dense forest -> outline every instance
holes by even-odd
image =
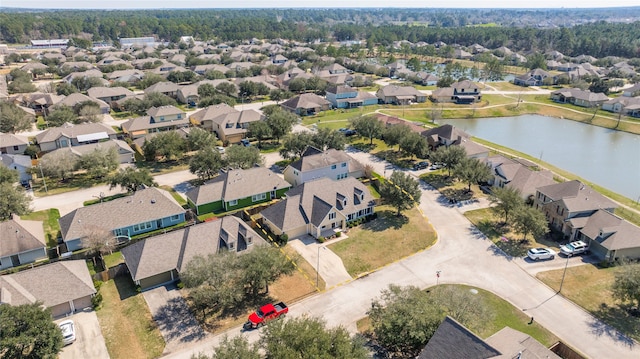
[[[611,9],[514,10],[484,9],[469,10],[461,9],[252,9],[235,10],[229,9],[107,11],[89,10],[21,11],[17,9],[1,9],[0,14],[0,43],[27,43],[31,39],[66,38],[76,37],[96,41],[115,41],[123,37],[154,36],[161,40],[176,41],[180,36],[189,35],[198,39],[230,42],[251,39],[273,39],[282,38],[308,42],[316,40],[367,40],[367,47],[388,46],[395,41],[406,40],[415,43],[422,41],[429,43],[440,41],[467,46],[477,43],[489,48],[496,48],[504,45],[519,51],[537,51],[557,50],[569,56],[588,54],[596,57],[615,56],[631,58],[640,56],[640,8]]]

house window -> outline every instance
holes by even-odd
[[[147,222],[139,224],[134,225],[133,228],[134,232],[138,232],[150,229],[153,227],[153,222],[149,221],[151,222]]]
[[[337,165],[333,164],[335,165],[331,165],[331,169],[334,170],[337,168]]]
[[[343,201],[343,206],[346,206],[347,205],[347,201],[346,197]]]
[[[182,118],[182,114],[178,114],[177,117],[177,119],[181,119]]]
[[[260,193],[262,194],[253,195],[252,197],[252,201],[254,202],[267,199],[266,198],[266,193]]]
[[[331,212],[330,214],[329,212],[329,220],[332,220],[336,218],[336,214],[335,212]]]
[[[19,146],[13,146],[13,150],[16,151],[20,150],[19,149]]]
[[[342,162],[341,167],[343,167],[343,168],[347,166],[347,165],[346,161],[345,163],[343,163]]]
[[[237,200],[232,200],[228,202],[229,204],[229,206],[235,206],[239,203],[238,202]]]
[[[171,221],[176,221],[180,219],[180,215],[179,214],[177,215],[172,215],[171,217]]]
[[[159,120],[162,121],[164,121],[164,116],[160,116]]]
[[[234,248],[234,242],[229,242],[228,245],[229,250],[233,250]]]

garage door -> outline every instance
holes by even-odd
[[[292,229],[288,230],[288,237],[290,238],[294,238],[302,236],[307,234],[307,226],[305,225],[294,229]]]
[[[91,298],[91,296],[86,296],[81,298],[74,300],[74,306],[76,311],[82,310],[83,309],[92,307]]]
[[[172,281],[171,272],[166,272],[148,278],[142,279],[140,281],[140,287],[144,290],[159,286],[159,285],[167,283]]]
[[[52,307],[50,308],[52,312],[53,317],[60,317],[70,313],[71,311],[70,303],[66,302]]]

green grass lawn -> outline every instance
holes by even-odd
[[[52,209],[38,211],[30,213],[31,214],[21,216],[22,219],[27,220],[43,221],[43,227],[47,243],[47,247],[50,248],[54,247],[58,244],[57,241],[58,235],[59,237],[60,227],[58,221],[60,217],[59,209],[54,208],[50,208]]]
[[[427,248],[435,243],[437,236],[434,230],[416,208],[403,212],[403,216],[397,218],[395,209],[388,206],[383,205],[376,207],[378,218],[349,230],[347,234],[349,238],[340,241],[330,245],[329,248],[341,258],[350,275],[355,276],[380,268],[395,261]]]
[[[621,271],[620,267],[604,268],[599,268],[593,265],[583,265],[575,267],[568,267],[562,288],[562,295],[591,313],[596,317],[628,335],[637,341],[640,340],[640,318],[630,315],[624,306],[620,306],[612,297],[611,287],[613,283],[616,272]],[[558,290],[562,279],[563,269],[538,273],[537,277],[554,290]]]
[[[128,276],[122,276],[102,284],[100,291],[103,297],[102,307],[96,312],[109,354],[112,359],[127,358],[156,358],[161,356],[165,343],[151,316],[149,309],[142,295],[136,292],[136,288]]]
[[[160,186],[158,187],[170,193],[172,196],[178,203],[179,204],[184,207],[187,205],[187,200],[184,198],[170,186],[169,186],[163,185],[165,186]]]

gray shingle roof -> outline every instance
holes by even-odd
[[[616,208],[617,204],[594,190],[577,180],[576,180],[539,187],[538,191],[555,201],[562,200],[567,208],[570,212],[578,212],[587,210],[591,210],[612,208]]]
[[[151,129],[155,128],[159,128],[171,126],[178,126],[187,125],[190,123],[188,118],[183,118],[178,120],[151,122],[151,116],[144,116],[130,119],[121,124],[122,129],[128,132]]]
[[[0,147],[8,147],[24,145],[28,145],[28,141],[25,139],[15,135],[11,134],[0,133]]]
[[[63,135],[69,138],[78,138],[76,136],[105,132],[110,136],[117,133],[110,127],[100,123],[84,123],[86,124],[72,125],[68,124],[62,127],[53,127],[46,130],[35,136],[38,143],[45,143],[54,141]]]
[[[453,358],[476,359],[481,359],[492,358],[502,354],[501,353],[454,319],[447,316],[437,329],[418,357],[418,359],[449,359]]]
[[[113,230],[184,213],[183,209],[168,192],[154,187],[145,189],[139,190],[132,195],[106,202],[79,208],[64,216],[59,219],[62,235],[65,241],[81,238],[85,235],[88,226],[95,226],[108,230]]]
[[[151,107],[151,108],[147,110],[147,114],[153,117],[162,116],[175,115],[180,114],[185,115],[184,111],[174,106],[170,105],[166,105],[166,106],[155,107]]]
[[[634,225],[604,210],[598,210],[588,218],[585,226],[580,230],[584,235],[598,242],[606,248],[610,250],[616,250],[634,248],[640,247],[640,227]]]
[[[18,254],[23,252],[45,247],[46,243],[42,221],[35,221],[23,220],[15,214],[12,219],[6,221],[0,222],[0,257]]]
[[[292,109],[294,110],[299,108],[306,109],[314,109],[320,107],[329,106],[330,102],[319,96],[315,94],[310,93],[306,93],[294,97],[280,104],[282,107]]]
[[[361,164],[355,160],[344,151],[333,149],[329,149],[323,152],[309,145],[303,154],[301,158],[291,163],[290,166],[300,171],[307,171],[320,168],[324,168],[336,164],[347,162],[349,168],[349,172],[353,172],[358,170],[361,168]]]

